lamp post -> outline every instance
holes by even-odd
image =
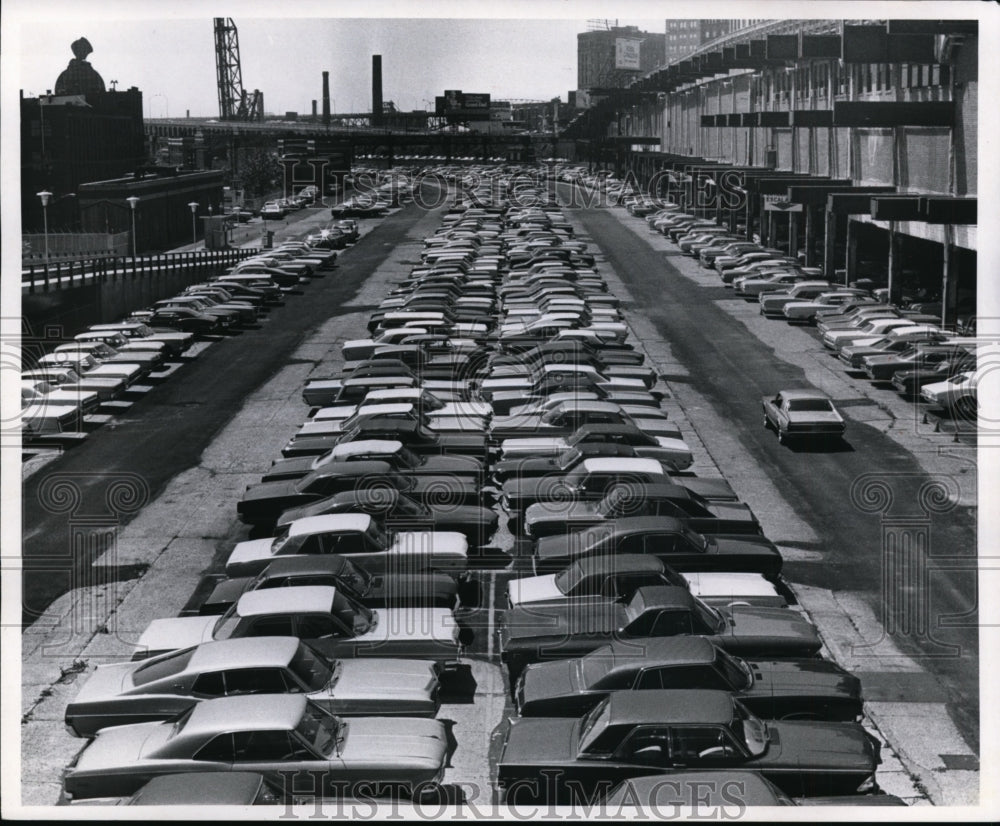
[[[44,234],[45,264],[46,273],[48,271],[49,261],[48,224],[47,226],[47,207],[52,193],[46,190],[37,193],[43,208],[43,230]]]
[[[197,244],[196,216],[196,212],[200,202],[193,202],[193,201],[187,204],[191,211],[192,221],[192,232],[193,244]]]
[[[130,206],[131,210],[131,224],[132,246],[132,257],[134,261],[137,256],[136,231],[135,224],[135,213],[137,204],[140,199],[136,196],[131,196],[126,199]]]

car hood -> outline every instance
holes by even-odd
[[[241,502],[254,502],[282,498],[300,496],[295,487],[296,481],[276,481],[257,484],[248,488],[241,497]]]
[[[73,706],[116,697],[133,686],[129,676],[135,669],[135,663],[126,662],[101,665],[90,675],[67,708],[67,715],[72,711]]]
[[[521,604],[563,599],[564,595],[556,586],[556,574],[551,574],[518,579],[509,581],[507,591],[511,606],[515,607]]]
[[[77,773],[98,773],[104,770],[133,765],[155,748],[162,744],[171,727],[157,722],[153,722],[105,728],[83,749],[75,765],[67,774],[67,778]]]
[[[859,724],[847,723],[801,721],[768,721],[770,741],[766,752],[754,762],[755,766],[765,770],[786,767],[797,769],[828,770],[851,770],[874,772],[880,761],[878,744]]]
[[[446,728],[441,721],[433,719],[407,718],[363,717],[346,720],[348,727],[341,757],[345,763],[354,766],[371,766],[373,771],[372,778],[376,780],[387,765],[397,766],[401,763],[415,763],[432,768],[443,767],[448,748]]]
[[[236,544],[226,562],[227,569],[231,567],[270,558],[272,554],[273,537],[244,541]]]
[[[815,627],[797,612],[781,608],[752,607],[737,605],[724,610],[727,625],[721,635],[726,638],[728,648],[736,652],[760,650],[789,651],[799,651],[810,654],[818,652],[822,644]]]
[[[556,456],[567,448],[565,438],[540,437],[538,438],[525,438],[505,439],[501,444],[502,455],[507,458],[513,457],[541,457]]]
[[[518,718],[510,721],[508,734],[499,761],[501,765],[522,764],[540,765],[545,766],[554,763],[567,762],[575,759],[577,748],[577,733],[578,721],[571,718],[529,718]]]
[[[549,699],[574,695],[582,688],[578,676],[578,659],[568,659],[531,664],[522,672],[523,678],[519,686],[517,699],[521,707],[525,705]]]
[[[434,661],[409,659],[361,659],[340,660],[340,675],[333,687],[328,687],[321,692],[339,701],[366,700],[377,696],[381,701],[396,699],[402,700],[431,698],[438,685],[438,670]]]
[[[188,617],[156,619],[152,621],[140,637],[134,648],[135,654],[148,654],[176,650],[196,645],[211,640],[214,627],[219,618],[215,616],[193,616]]]
[[[754,681],[748,696],[789,697],[838,696],[861,699],[861,684],[859,679],[826,660],[801,659],[803,660],[748,661],[754,675]]]
[[[708,571],[706,572],[686,572],[681,575],[687,581],[690,591],[700,598],[718,600],[726,597],[733,600],[760,599],[773,599],[778,606],[785,601],[777,592],[774,585],[760,574],[742,572]]]

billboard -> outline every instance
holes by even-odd
[[[435,96],[435,115],[448,117],[455,120],[464,120],[489,119],[490,115],[491,97],[489,93],[465,93],[460,90],[446,90],[443,96]]]
[[[637,39],[627,38],[616,38],[615,45],[615,68],[619,70],[640,70],[640,50],[642,41]]]

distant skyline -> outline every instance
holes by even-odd
[[[265,111],[279,115],[291,111],[309,115],[314,98],[322,108],[322,71],[329,71],[333,112],[369,112],[371,104],[371,55],[382,54],[383,97],[402,110],[433,109],[435,96],[447,89],[486,93],[497,99],[567,100],[567,93],[577,85],[577,34],[588,30],[588,19],[401,19],[273,18],[236,15],[244,89],[263,91]],[[212,14],[196,19],[124,19],[114,22],[49,17],[34,23],[29,9],[21,9],[22,22],[19,88],[29,97],[45,94],[72,57],[70,43],[85,35],[95,50],[87,59],[109,87],[115,79],[119,90],[135,86],[143,92],[146,117],[218,117],[218,107]],[[662,33],[665,19],[618,19],[619,25],[635,25],[644,30]]]

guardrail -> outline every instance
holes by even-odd
[[[196,251],[160,254],[151,256],[106,258],[63,262],[51,262],[47,265],[32,265],[22,270],[22,290],[31,293],[74,287],[92,283],[104,283],[127,278],[152,277],[169,271],[190,270],[207,278],[220,273],[247,258],[260,252],[259,248],[234,248],[224,250]]]

